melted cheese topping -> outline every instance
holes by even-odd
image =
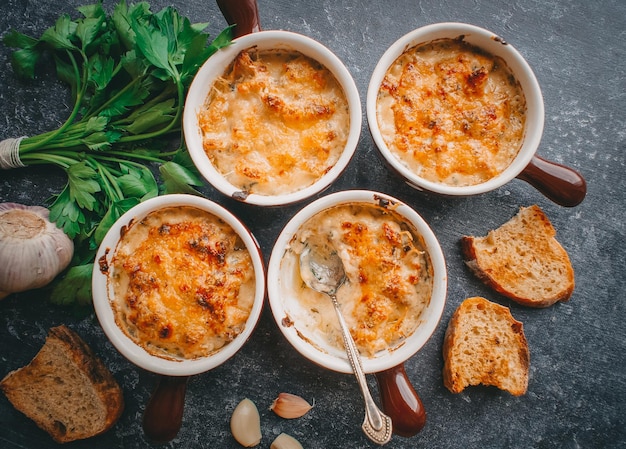
[[[508,167],[519,152],[523,136],[526,110],[523,92],[504,61],[460,40],[445,39],[412,48],[403,53],[390,67],[381,85],[377,101],[377,119],[383,139],[393,155],[419,176],[430,181],[456,186],[466,186],[482,183],[498,175]]]
[[[349,130],[349,115],[347,99],[340,85],[329,70],[315,61],[297,52],[263,51],[251,49],[241,52],[222,77],[216,81],[198,118],[203,135],[204,150],[215,168],[233,185],[248,193],[271,195],[292,193],[313,184],[337,162],[346,144]]]
[[[133,223],[121,239],[111,263],[114,297],[112,303],[117,324],[132,340],[153,355],[171,359],[193,359],[211,354],[232,340],[243,331],[253,304],[255,280],[251,257],[243,243],[231,227],[210,213],[191,207],[169,207],[152,213],[139,222]]]
[[[422,311],[430,301],[433,287],[432,268],[420,236],[399,216],[391,210],[366,204],[355,204],[338,206],[319,213],[306,222],[298,232],[285,256],[296,260],[307,245],[329,245],[341,256],[348,280],[337,290],[337,298],[351,333],[361,353],[371,355],[383,350],[392,349],[413,333],[419,324]],[[343,350],[343,342],[339,325],[332,303],[328,297],[307,287],[301,279],[297,263],[286,263],[294,269],[292,275],[301,281],[293,283],[300,288],[294,295],[302,305],[303,316],[291,317],[294,322],[304,323],[310,334],[322,335],[332,346]]]

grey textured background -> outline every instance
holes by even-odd
[[[473,198],[448,199],[417,192],[393,177],[381,163],[364,121],[360,144],[347,172],[327,192],[352,188],[370,188],[392,194],[415,208],[427,220],[442,243],[449,270],[448,298],[442,321],[428,344],[406,363],[406,369],[426,407],[428,419],[425,429],[412,439],[396,437],[385,447],[474,448],[589,448],[626,447],[626,411],[625,250],[626,50],[626,3],[621,0],[596,2],[557,0],[477,1],[258,0],[263,29],[285,29],[305,34],[325,44],[343,60],[357,82],[363,105],[369,77],[379,57],[392,42],[414,28],[435,22],[462,21],[485,27],[504,37],[528,59],[542,87],[546,109],[546,125],[539,155],[578,169],[588,181],[588,197],[576,208],[564,208],[551,203],[519,179],[495,191]],[[245,396],[255,401],[261,413],[264,449],[280,431],[292,434],[307,448],[354,448],[373,447],[360,430],[364,412],[354,377],[326,371],[303,359],[285,342],[266,307],[260,326],[243,350],[225,364],[190,381],[182,431],[167,447],[236,448],[227,424],[233,408]],[[458,239],[465,234],[481,235],[512,217],[521,205],[540,204],[556,227],[557,237],[570,254],[576,273],[576,289],[570,302],[541,310],[523,308],[484,288],[463,266]],[[481,295],[510,307],[513,315],[523,322],[531,353],[529,392],[518,399],[493,388],[476,387],[454,396],[443,387],[441,347],[445,327],[455,308],[467,296]],[[78,448],[150,448],[141,431],[141,414],[156,379],[123,359],[106,340],[94,316],[80,317],[47,303],[41,292],[15,295],[0,302],[0,376],[27,363],[43,343],[49,327],[65,322],[79,333],[105,361],[123,387],[127,404],[121,420],[110,432],[92,439],[66,446]],[[30,135],[57,127],[67,115],[67,93],[51,74],[40,74],[35,83],[25,83],[14,78],[9,62],[10,49],[0,44],[0,138]],[[0,37],[12,27],[37,37],[63,13],[75,15],[79,0],[5,0],[0,7]],[[0,172],[0,200],[41,205],[64,185],[63,176],[47,167]],[[304,204],[264,211],[230,201],[206,186],[206,195],[230,209],[251,227],[267,257],[282,226]],[[54,448],[51,438],[14,409],[2,395],[0,399],[0,445],[4,448]],[[210,22],[209,31],[214,36],[226,25],[214,1],[177,0],[171,3],[194,22]],[[281,390],[298,394],[315,403],[315,408],[301,419],[286,422],[267,410]],[[153,0],[154,12],[170,3]]]

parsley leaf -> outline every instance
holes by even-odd
[[[79,207],[90,211],[93,210],[97,201],[93,194],[101,190],[100,185],[96,179],[97,175],[96,171],[87,165],[86,161],[82,161],[70,166],[67,172],[68,177],[69,193],[70,200],[76,203]]]
[[[190,186],[200,186],[202,183],[198,176],[184,166],[172,161],[161,164],[159,169],[164,181],[163,186],[163,193],[180,193],[199,194],[198,191]]]
[[[53,286],[50,299],[52,303],[60,305],[68,305],[76,303],[79,305],[89,305],[92,300],[92,285],[91,281],[94,264],[89,262],[88,264],[74,266],[69,269],[66,274],[59,279]]]

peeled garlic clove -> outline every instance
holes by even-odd
[[[299,418],[306,414],[312,407],[306,400],[299,396],[288,393],[280,393],[271,406],[270,409],[280,417],[288,419]]]
[[[73,255],[74,247],[72,240],[59,228],[53,223],[49,221],[49,210],[39,206],[27,206],[15,203],[1,203],[0,208],[0,299],[11,293],[20,292],[45,286],[69,265]]]
[[[230,423],[231,431],[233,436],[238,443],[245,447],[254,447],[260,443],[262,435],[261,436],[260,417],[257,408],[253,402],[246,398],[239,403],[233,412]]]
[[[270,449],[303,449],[303,447],[296,439],[289,435],[282,432],[270,445]]]

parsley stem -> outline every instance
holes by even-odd
[[[87,66],[86,62],[83,65],[81,79],[81,72],[74,56],[69,50],[65,50],[71,62],[73,69],[75,78],[81,84],[81,88],[76,90],[76,96],[74,106],[70,115],[61,127],[51,133],[42,140],[30,147],[29,144],[28,139],[24,139],[20,145],[20,153],[26,153],[40,148],[52,140],[57,136],[62,134],[74,121],[79,111],[87,86],[86,77],[87,79]],[[84,60],[87,60],[86,55],[81,52]],[[82,84],[79,80],[83,80]]]
[[[32,165],[53,164],[65,169],[78,162],[75,158],[74,158],[52,153],[43,153],[39,154],[33,155],[35,157],[31,157],[31,155],[24,155],[22,158],[22,162],[26,165]]]
[[[121,156],[119,157],[113,157],[103,155],[95,153],[93,157],[99,160],[112,162],[123,163],[130,163],[136,166],[143,166],[143,165],[128,158],[128,154],[123,152],[109,151],[106,154],[111,155]],[[133,159],[139,159],[145,161],[159,163],[163,163],[167,161],[165,159],[153,156],[141,154],[142,153],[133,153]]]
[[[169,124],[163,128],[153,132],[139,135],[131,135],[120,138],[119,142],[122,143],[131,142],[158,137],[168,132],[173,130],[174,126],[179,124],[182,108],[184,101],[184,87],[178,75],[174,79],[177,89],[178,103],[176,107],[176,114]]]
[[[124,195],[119,186],[115,178],[110,171],[106,166],[100,163],[92,157],[88,157],[87,159],[92,167],[100,174],[100,178],[103,182],[100,183],[107,193],[107,198],[108,196],[110,202],[123,199]]]

